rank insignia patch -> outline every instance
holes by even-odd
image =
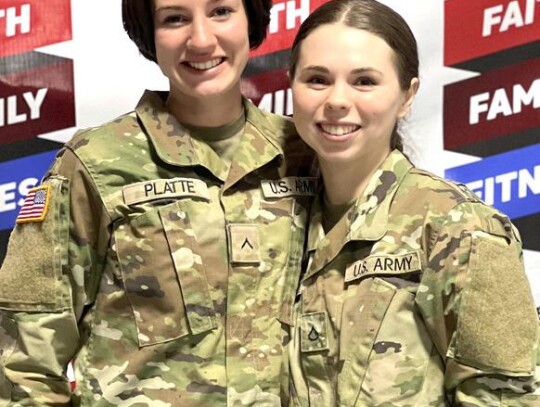
[[[41,222],[45,219],[49,203],[51,193],[49,185],[44,185],[30,189],[26,197],[16,220],[16,223]]]

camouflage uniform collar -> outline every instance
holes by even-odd
[[[246,113],[246,123],[242,140],[233,159],[224,189],[226,189],[233,185],[247,174],[260,168],[272,161],[277,157],[283,160],[284,155],[280,140],[283,140],[284,130],[279,123],[283,123],[283,121],[271,121],[269,114],[264,112],[251,103],[248,99],[244,98],[243,101]]]
[[[349,234],[351,240],[379,240],[386,233],[390,207],[394,196],[399,186],[407,174],[413,167],[409,160],[398,150],[393,150],[372,177],[364,193],[357,201],[353,208],[353,212],[349,215],[350,223],[350,230]]]
[[[164,103],[166,92],[156,92],[146,90],[135,109],[137,115],[160,159],[173,166],[203,166],[211,172],[219,179],[231,185],[247,173],[262,166],[283,153],[276,140],[268,135],[278,136],[276,126],[269,122],[265,114],[246,99],[243,100],[246,112],[246,122],[245,133],[232,163],[230,172],[227,166],[213,150],[205,143],[190,136],[189,132],[174,116],[170,114]],[[270,131],[263,132],[264,128]]]
[[[337,256],[347,242],[355,240],[374,241],[381,239],[386,233],[389,213],[392,199],[402,181],[413,166],[407,158],[398,150],[394,150],[388,156],[370,180],[366,189],[363,194],[332,229],[325,235],[322,224],[322,205],[320,199],[316,200],[312,212],[309,229],[308,244],[308,251],[314,254],[304,278],[308,278],[320,270]]]

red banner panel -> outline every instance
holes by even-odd
[[[540,46],[540,2],[536,0],[484,0],[480,1],[462,0],[448,0],[444,1],[445,15],[444,62],[446,66],[452,66],[481,72],[506,65],[516,63],[538,54],[538,50]]]
[[[27,52],[39,47],[72,39],[71,18],[71,0],[2,0],[0,8],[0,57]]]
[[[535,58],[513,66],[489,72],[473,78],[445,86],[443,114],[444,130],[444,149],[457,151],[479,156],[485,156],[540,142],[540,58]]]
[[[286,67],[279,69],[247,77],[242,80],[242,94],[251,99],[254,104],[266,111],[270,111],[282,115],[292,115],[292,94],[289,85],[289,81]]]
[[[271,12],[271,20],[265,42],[258,48],[251,53],[252,57],[268,54],[287,49],[291,47],[295,35],[301,23],[306,19],[309,14],[321,5],[329,0],[274,0]]]
[[[75,126],[75,104],[73,66],[73,62],[68,59],[35,53],[30,53],[13,57],[4,58],[5,66],[14,68],[10,73],[0,68],[0,144],[31,138],[41,134]]]

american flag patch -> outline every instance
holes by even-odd
[[[41,222],[45,219],[49,203],[50,195],[50,185],[43,185],[38,187],[30,189],[24,201],[21,209],[16,220],[16,223]]]

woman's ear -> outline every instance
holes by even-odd
[[[419,87],[419,81],[417,77],[413,77],[411,81],[409,88],[405,92],[405,98],[398,114],[398,118],[400,119],[406,116],[410,110]]]

